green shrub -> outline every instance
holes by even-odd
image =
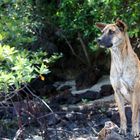
[[[63,32],[70,42],[75,42],[75,44],[79,44],[78,40],[77,42],[78,33],[80,33],[88,49],[92,49],[92,51],[96,51],[98,50],[96,46],[96,39],[98,35],[99,32],[95,25],[96,22],[101,22],[110,23],[115,22],[116,19],[119,18],[126,22],[129,28],[129,33],[131,37],[139,37],[140,35],[140,14],[139,10],[140,4],[139,0],[130,1],[116,0],[85,0],[62,0],[57,7],[56,4],[54,0],[49,4],[43,0],[40,0],[37,7],[40,9],[40,12],[45,19],[63,31]]]
[[[87,66],[97,65],[98,64],[100,60],[98,59],[100,55],[103,51],[97,45],[97,44],[96,40],[100,33],[100,31],[96,28],[95,23],[98,22],[111,23],[115,22],[116,19],[122,19],[128,25],[128,29],[129,35],[132,38],[138,38],[140,35],[140,14],[139,10],[140,4],[139,0],[130,1],[126,0],[127,1],[119,0],[64,0],[58,1],[54,0],[50,1],[40,0],[36,0],[36,8],[40,16],[43,17],[44,21],[44,26],[50,30],[52,29],[52,32],[58,33],[58,38],[57,42],[58,44],[58,48],[60,45],[60,49],[63,49],[64,55],[65,57],[68,53],[64,50],[70,50],[69,52],[70,56],[74,56],[78,61],[75,61],[75,63],[79,62]],[[104,59],[108,60],[108,56]],[[62,45],[66,47],[61,48]],[[51,39],[53,38],[52,36]],[[105,51],[108,52],[110,51]]]
[[[46,57],[46,53],[40,50],[36,52],[32,52],[25,50],[25,45],[27,49],[27,47],[39,38],[40,33],[44,27],[48,28],[48,24],[51,24],[55,30],[60,31],[58,42],[60,40],[65,40],[65,41],[75,56],[78,55],[79,60],[86,60],[82,55],[84,54],[89,62],[88,56],[86,52],[95,52],[97,55],[98,48],[96,45],[96,39],[99,33],[98,29],[94,26],[96,22],[103,22],[107,23],[114,22],[118,18],[124,20],[127,24],[129,28],[129,33],[131,37],[140,37],[140,14],[139,9],[140,5],[139,0],[130,1],[116,0],[76,0],[61,0],[60,4],[53,0],[49,2],[45,0],[1,0],[0,3],[0,44],[0,91],[8,92],[11,86],[17,89],[21,87],[24,84],[30,82],[31,79],[35,77],[43,74],[49,72],[48,68],[45,64],[52,62],[60,57],[56,55],[48,59],[44,60]],[[81,54],[82,49],[85,51]],[[83,47],[81,50],[81,45]],[[79,50],[79,54],[77,53]]]
[[[41,17],[38,16],[35,12],[35,7],[33,4],[32,0],[1,0],[0,3],[0,34],[2,35],[3,39],[2,43],[4,44],[8,44],[8,45],[17,47],[19,48],[24,46],[24,47],[30,44],[36,40],[37,40],[36,29],[40,28],[40,30],[42,26],[41,21]]]
[[[31,52],[33,51],[29,51],[28,47],[34,43],[37,39],[44,26],[43,23],[43,16],[41,17],[37,11],[36,7],[37,1],[29,0],[1,0],[0,3],[0,21],[1,19],[0,26],[0,92],[10,93],[12,88],[12,91],[19,90],[22,86],[27,84],[34,78],[36,78],[40,76],[41,80],[44,80],[43,74],[47,74],[49,72],[48,65],[50,63],[54,63],[61,55],[56,54],[52,55],[48,60],[47,56],[47,52],[43,52],[40,48],[38,51]],[[10,46],[15,46],[13,47]]]
[[[0,92],[4,92],[8,93],[10,89],[18,90],[19,89],[25,84],[29,83],[31,80],[32,79],[43,75],[41,74],[46,74],[49,72],[48,67],[44,64],[43,59],[44,56],[46,56],[46,53],[39,51],[33,54],[33,52],[30,52],[24,49],[21,51],[7,45],[0,45]]]
[[[86,1],[80,0],[63,0],[60,5],[60,7],[56,14],[57,17],[59,22],[59,26],[64,30],[67,35],[68,36],[72,37],[79,32],[81,32],[82,36],[85,40],[88,40],[88,46],[93,43],[94,45],[95,43],[95,39],[97,36],[97,30],[95,26],[96,21],[97,22],[103,22],[108,23],[115,22],[116,19],[119,18],[123,20],[127,23],[131,37],[136,37],[140,36],[140,21],[139,23],[140,16],[139,9],[140,5],[139,0],[130,1],[116,0],[98,0],[100,1],[94,0],[84,0]]]

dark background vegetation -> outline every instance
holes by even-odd
[[[139,9],[140,5],[139,0],[132,1],[126,0],[100,0],[98,1],[90,0],[29,0],[13,0],[2,0],[0,3],[1,12],[0,33],[2,37],[1,42],[2,44],[6,44],[16,48],[20,50],[26,49],[35,51],[39,49],[43,51],[48,53],[48,58],[54,53],[62,54],[64,56],[53,65],[60,70],[67,71],[72,71],[73,69],[78,71],[82,68],[86,68],[91,67],[95,65],[99,67],[104,71],[109,70],[109,66],[108,62],[109,52],[106,50],[101,49],[97,46],[96,39],[100,33],[98,29],[95,27],[95,23],[98,22],[112,23],[118,18],[122,20],[127,23],[128,27],[128,31],[137,54],[139,50],[136,49],[136,46],[138,46],[140,33],[140,16]]]
[[[99,67],[102,66],[103,71],[108,70],[109,66],[108,61],[109,52],[101,49],[97,45],[96,40],[99,34],[99,30],[95,27],[95,23],[98,22],[112,23],[118,18],[122,20],[127,23],[129,31],[130,36],[134,42],[134,48],[138,42],[138,38],[140,35],[139,25],[140,23],[139,5],[140,7],[139,1],[133,1],[123,0],[125,1],[117,0],[116,1],[110,0],[102,0],[98,1],[90,0],[78,0],[50,1],[46,2],[42,0],[43,1],[36,1],[37,12],[40,16],[44,18],[43,22],[45,26],[44,25],[43,31],[46,32],[46,35],[42,35],[50,42],[57,46],[57,51],[63,53],[63,62],[59,63],[58,67],[62,66],[62,69],[68,68],[69,69],[76,68],[81,70],[81,67],[90,67],[96,65]],[[40,43],[45,48],[46,39],[44,44],[44,42]]]
[[[95,23],[97,22],[110,23],[114,23],[118,18],[124,21],[128,26],[128,31],[133,48],[140,58],[140,0],[0,0],[0,94],[0,101],[2,105],[8,101],[12,102],[16,112],[18,123],[19,124],[15,126],[20,128],[21,130],[23,126],[20,117],[23,112],[19,109],[21,105],[14,105],[13,101],[21,101],[29,95],[28,99],[32,99],[34,98],[38,100],[37,105],[33,105],[30,101],[30,106],[37,106],[38,102],[42,102],[42,94],[46,99],[50,96],[55,96],[56,90],[51,84],[58,81],[76,80],[76,86],[77,90],[89,87],[96,83],[99,78],[103,75],[109,74],[110,64],[110,55],[109,50],[102,49],[97,46],[96,39],[100,35],[100,31],[96,28]],[[5,129],[8,129],[3,120],[1,120]],[[28,108],[28,104],[26,104],[28,109],[34,110],[34,108]],[[6,130],[3,134],[7,135]],[[43,127],[41,131],[47,126],[43,126]],[[1,132],[0,137],[3,136]]]

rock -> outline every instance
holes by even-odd
[[[47,124],[49,126],[55,125],[61,121],[59,116],[56,114],[48,114],[47,118],[46,116]]]
[[[32,139],[37,140],[42,140],[44,139],[40,136],[35,135],[31,137],[34,137],[32,138],[27,138],[24,140],[34,140]],[[5,138],[5,140],[6,140],[6,139]]]
[[[113,122],[109,121],[104,123],[106,124],[105,125],[103,129],[99,132],[98,136],[98,140],[134,140],[134,139],[128,132],[127,136],[121,135],[118,133],[120,128],[115,124]]]
[[[71,125],[69,123],[75,123],[80,121],[81,123],[82,121],[82,125],[87,118],[87,115],[79,112],[72,111],[70,112],[65,112],[65,113],[62,118],[62,120],[70,121],[69,122],[68,125]],[[76,127],[74,128],[79,128],[77,127]],[[79,125],[78,123],[77,125]],[[86,123],[86,122],[85,121],[85,123]],[[82,129],[82,128],[81,127],[81,129]]]
[[[62,105],[63,104],[75,104],[80,102],[81,101],[83,100],[81,99],[95,100],[100,98],[100,96],[101,98],[100,93],[92,91],[86,91],[85,93],[73,95],[69,90],[65,90],[65,91],[61,93],[61,94],[56,97],[52,99],[51,98],[51,103],[55,103],[54,102]]]
[[[71,89],[71,91],[73,95],[77,94],[81,94],[87,92],[85,91],[89,91],[100,92],[102,86],[105,85],[110,85],[109,75],[105,75],[101,77],[96,84],[89,88],[88,88],[81,90],[76,90],[74,87],[72,91]]]
[[[61,87],[60,90],[61,91],[70,90],[68,89],[73,88],[69,85],[65,85]]]
[[[49,84],[45,85],[45,86],[41,88],[36,90],[39,95],[42,96],[47,96],[48,97],[53,96],[58,94],[58,92],[57,92],[55,87],[51,84]]]
[[[88,136],[90,137],[82,138],[84,137],[75,138],[69,139],[72,140],[97,140],[97,137]]]
[[[63,91],[65,89],[75,90],[75,80],[71,80],[63,82],[58,81],[60,82],[56,82],[53,84],[57,89],[59,91]]]
[[[4,112],[4,108],[3,110],[1,109],[0,109],[0,119],[2,119],[5,114]]]
[[[109,134],[108,134],[104,140],[124,140],[124,138],[120,135],[117,133],[113,131]]]
[[[120,118],[119,114],[118,109],[117,107],[112,107],[114,108],[111,107],[107,109],[109,110],[106,112],[107,117],[111,119],[111,121],[118,125],[120,125]]]
[[[117,106],[116,108],[109,108],[106,114],[108,118],[109,117],[111,120],[112,121],[118,125],[120,125],[120,117]],[[131,124],[132,112],[130,106],[126,106],[125,109],[126,119],[127,117],[128,130],[130,131]]]
[[[76,97],[73,95],[72,95],[70,91],[66,91],[61,93],[55,97],[52,97],[50,100],[50,104],[60,104],[58,105],[67,104],[75,104],[81,101],[81,98],[80,97]]]
[[[97,83],[97,82],[102,75],[99,69],[95,67],[91,68],[90,68],[86,70],[81,72],[77,77],[76,80],[76,86],[77,90],[79,90],[90,87]]]
[[[70,104],[75,104],[80,102],[81,101],[83,100],[79,97],[76,97],[72,95],[71,94],[70,98],[69,98],[67,103]]]
[[[116,139],[117,140],[122,140],[120,136],[121,135],[117,135],[116,131],[119,129],[117,125],[110,121],[106,121],[108,122],[105,122],[104,128],[99,132],[98,136],[98,140],[109,140],[111,137],[115,139],[111,139],[114,140]]]
[[[54,83],[57,81],[64,81],[64,79],[62,77],[56,76],[54,72],[50,72],[52,73],[49,73],[45,75],[43,75],[44,79],[45,80],[41,80],[41,79],[40,77],[36,79],[33,79],[30,84],[31,89],[32,89],[34,90],[36,95],[47,96],[47,97],[52,96],[58,94],[57,89],[56,91],[57,87],[55,87]]]
[[[75,96],[82,99],[95,100],[100,98],[101,96],[99,92],[89,91],[84,92],[86,93],[76,94]]]
[[[110,85],[110,78],[109,77],[111,76],[107,75],[103,75],[98,81],[98,83],[92,86],[91,89],[91,90],[96,91],[100,92],[98,91],[100,91],[102,86],[105,85]]]
[[[114,93],[113,89],[111,85],[103,85],[101,88],[100,92],[101,96],[108,96],[113,94]]]
[[[102,128],[104,126],[105,122],[106,122],[110,121],[109,117],[108,119],[106,115],[100,114],[98,113],[97,115],[97,112],[95,116],[94,114],[94,118],[96,123],[96,128]]]

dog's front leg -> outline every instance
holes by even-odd
[[[127,122],[125,112],[124,102],[125,102],[123,97],[122,96],[122,95],[117,92],[115,92],[115,99],[118,106],[118,108],[120,116],[120,132],[118,133],[125,135],[126,135],[127,127]]]
[[[139,109],[138,98],[139,100],[138,95],[137,97],[135,93],[133,93],[132,98],[132,133],[134,136],[135,137],[139,137]]]

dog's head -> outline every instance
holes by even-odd
[[[125,40],[125,33],[127,29],[127,27],[125,23],[120,20],[116,20],[116,23],[112,24],[106,24],[100,23],[96,23],[96,26],[102,31],[102,35],[97,39],[97,41],[101,48],[102,47],[109,48],[113,47],[118,46],[124,42]]]

